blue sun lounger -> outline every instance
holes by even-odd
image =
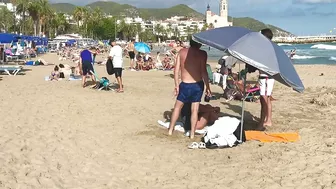
[[[12,76],[14,76],[18,74],[22,69],[22,67],[20,66],[0,66],[0,72],[4,72],[9,75]]]

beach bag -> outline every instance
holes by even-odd
[[[106,68],[107,72],[109,75],[113,75],[114,73],[114,69],[113,64],[111,59],[109,58],[106,63]]]

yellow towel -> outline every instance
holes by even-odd
[[[261,142],[295,142],[299,140],[299,134],[297,133],[268,133],[261,131],[245,131],[246,139],[247,141],[252,140],[257,140]]]

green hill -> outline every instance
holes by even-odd
[[[272,25],[266,24],[255,19],[249,17],[245,17],[235,18],[230,17],[229,19],[230,21],[233,20],[233,25],[236,26],[244,27],[254,31],[259,31],[265,28],[270,28],[273,32],[275,36],[287,36],[294,35],[278,27]]]
[[[155,9],[137,8],[133,6],[126,4],[121,4],[114,2],[108,1],[99,1],[86,5],[86,7],[90,7],[91,9],[100,8],[104,13],[114,15],[128,16],[132,17],[139,16],[145,19],[151,19],[156,20],[169,18],[173,16],[186,16],[192,18],[200,19],[204,19],[205,17],[204,15],[192,9],[186,5],[181,4],[168,8]],[[269,25],[249,17],[243,17],[241,18],[233,18],[233,24],[235,26],[239,26],[248,28],[254,31],[259,31],[264,28],[269,27],[275,34],[275,36],[288,36],[292,35],[292,34],[282,29],[272,25]],[[52,8],[58,12],[62,12],[72,14],[76,6],[68,3],[59,3],[55,4],[51,4]],[[231,21],[232,19],[230,16],[229,20]]]
[[[51,4],[51,8],[55,10],[57,12],[61,12],[71,14],[74,10],[76,6],[72,4],[68,3],[54,3],[56,4]]]
[[[192,9],[186,5],[181,4],[169,8],[161,9],[149,9],[141,8],[139,9],[140,13],[140,17],[141,16],[144,18],[151,18],[162,19],[169,18],[173,16],[184,16],[192,18],[204,19],[204,15]]]

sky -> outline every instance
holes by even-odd
[[[229,0],[229,15],[235,17],[252,17],[265,23],[274,25],[286,30],[297,35],[312,35],[329,34],[332,29],[332,34],[336,34],[336,24],[335,20],[336,16],[336,0]],[[219,5],[219,0],[112,0],[115,2],[126,4],[130,4],[139,8],[167,8],[181,3],[185,4],[201,13],[205,13],[207,5],[209,4],[212,11],[218,13]],[[51,0],[51,2],[65,2],[77,5],[83,5],[97,1],[95,0]]]

